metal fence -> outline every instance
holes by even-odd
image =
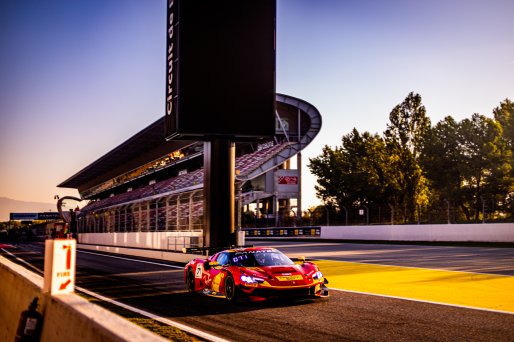
[[[428,207],[420,206],[416,207],[409,215],[406,210],[392,206],[367,206],[336,209],[332,207],[327,207],[320,206],[313,210],[304,212],[301,219],[295,216],[284,214],[279,216],[278,221],[280,227],[323,226],[368,225],[416,224],[438,224],[514,222],[514,213],[499,209],[501,208],[484,207],[477,211],[473,210],[466,213],[463,209],[457,206],[445,204],[438,206],[432,206]],[[276,222],[275,218],[253,217],[250,219],[242,219],[242,228],[253,227],[271,227],[276,226]]]

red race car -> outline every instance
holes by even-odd
[[[232,249],[219,252],[206,259],[195,259],[186,264],[184,271],[184,277],[187,290],[191,293],[201,292],[208,295],[218,297],[225,297],[230,303],[240,299],[247,299],[251,301],[261,301],[269,298],[296,297],[328,297],[328,290],[325,286],[328,282],[315,264],[310,262],[305,262],[305,258],[300,258],[300,263],[296,264],[284,254],[273,248],[257,247],[253,248],[246,248]]]

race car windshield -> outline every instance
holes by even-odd
[[[294,262],[290,260],[287,256],[280,252],[275,250],[259,250],[255,251],[251,251],[237,252],[230,253],[230,263],[235,266],[246,267],[271,266],[294,265]]]

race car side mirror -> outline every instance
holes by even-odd
[[[296,259],[303,264],[304,262],[305,264],[305,260],[306,260],[304,256],[301,256]]]

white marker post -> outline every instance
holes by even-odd
[[[72,239],[57,239],[53,240],[45,240],[45,247],[44,280],[43,292],[50,292],[51,295],[55,295],[72,293],[74,291],[75,279],[76,251],[76,240]]]

